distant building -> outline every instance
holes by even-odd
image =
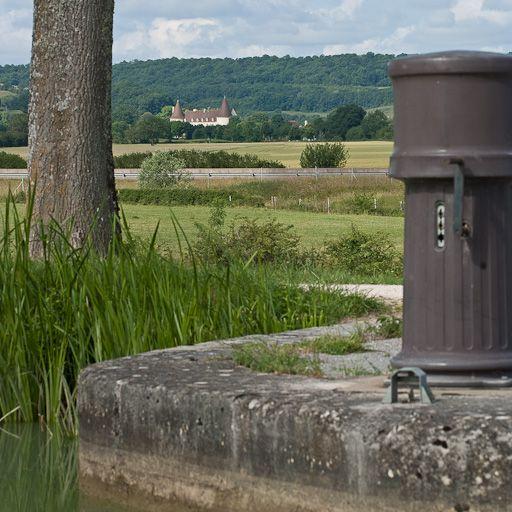
[[[223,98],[220,109],[196,109],[183,111],[179,100],[177,100],[170,118],[170,122],[187,122],[195,126],[199,125],[208,126],[217,126],[228,125],[231,118],[237,115],[236,111],[230,107],[226,98]]]

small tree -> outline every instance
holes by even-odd
[[[366,114],[365,110],[360,106],[353,104],[347,104],[349,105],[344,105],[331,112],[324,121],[325,138],[329,140],[345,140],[347,131],[352,127],[360,125]]]
[[[367,113],[360,126],[364,134],[364,138],[371,140],[375,140],[377,137],[377,133],[381,130],[389,127],[392,124],[383,111],[379,110],[375,110],[375,111]]]
[[[394,137],[394,133],[393,126],[391,123],[389,125],[380,129],[376,134],[376,140],[390,140],[392,141]]]
[[[346,136],[346,140],[349,141],[362,141],[366,139],[365,133],[361,125],[355,127],[353,127],[348,130]]]
[[[170,128],[170,123],[162,118],[153,115],[147,112],[140,117],[135,124],[130,127],[126,132],[126,138],[132,143],[149,143],[152,145],[157,145],[160,139],[171,139]]]
[[[303,151],[300,158],[300,163],[302,168],[324,167],[344,167],[347,162],[349,154],[347,148],[341,143],[327,143],[323,144],[308,144]]]
[[[185,166],[183,161],[177,158],[170,152],[156,152],[151,157],[147,158],[142,162],[141,169],[139,176],[140,187],[148,189],[171,188],[189,179],[189,175],[182,170]]]

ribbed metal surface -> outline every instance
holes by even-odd
[[[445,204],[447,220],[453,215],[453,182],[449,180],[407,180],[406,192],[404,315],[404,344],[402,353],[394,360],[394,366],[417,366],[430,371],[505,370],[512,368],[512,191],[512,180],[472,180],[466,184],[464,203],[464,219],[471,228],[471,236],[462,239],[447,225],[444,249],[438,247],[436,236],[436,204],[441,201]]]

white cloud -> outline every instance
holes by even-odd
[[[339,6],[337,10],[345,14],[350,17],[352,17],[357,10],[362,6],[363,2],[363,0],[343,0],[341,5]]]
[[[180,0],[116,0],[114,61],[171,57],[237,57],[266,54],[277,55],[304,55],[347,52],[363,53],[368,52],[411,53],[446,50],[451,48],[512,50],[512,0],[315,0],[195,0],[187,2]],[[0,0],[0,64],[29,62],[30,56],[32,13],[32,0]]]
[[[464,22],[478,20],[483,20],[500,25],[508,25],[512,20],[512,9],[502,10],[485,8],[485,0],[458,0],[451,9],[456,22]]]
[[[415,31],[415,26],[409,26],[405,27],[398,27],[390,36],[381,39],[375,38],[369,38],[359,42],[354,43],[329,45],[325,47],[323,53],[326,55],[331,55],[345,53],[355,53],[359,54],[369,52],[392,53],[396,54],[402,52],[404,47],[404,40]]]
[[[320,18],[329,19],[335,19],[339,21],[348,19],[352,19],[363,4],[363,0],[342,0],[341,4],[333,7],[325,8],[319,8],[311,12],[312,15]]]
[[[134,30],[119,37],[114,44],[114,52],[121,55],[129,54],[131,52],[149,54],[150,51],[153,58],[182,57],[194,55],[193,49],[196,44],[207,45],[215,42],[222,35],[222,28],[217,20],[209,18],[195,18],[173,19],[155,18],[148,29],[140,25]]]
[[[31,28],[32,12],[28,9],[17,9],[8,11],[0,16],[0,62],[13,63],[23,63],[27,62],[24,56],[30,52],[31,42]]]
[[[511,49],[504,46],[485,46],[481,48],[482,51],[500,53],[506,53]]]
[[[184,47],[202,39],[212,42],[220,36],[221,32],[219,25],[214,19],[198,18],[173,20],[173,19],[168,20],[159,18],[153,21],[149,34],[151,43],[155,47],[159,49],[161,55],[166,53],[173,47],[184,49]]]
[[[258,56],[269,55],[273,55],[286,53],[290,53],[293,49],[292,47],[285,48],[278,46],[268,46],[252,44],[239,48],[233,56],[242,58],[245,57]]]

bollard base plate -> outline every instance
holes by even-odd
[[[512,386],[512,373],[498,372],[476,373],[468,374],[459,373],[447,374],[427,372],[428,385],[431,387],[442,388],[466,388],[489,389],[507,388]],[[390,380],[386,378],[385,387],[389,386]]]
[[[414,366],[422,369],[427,375],[429,385],[435,387],[484,388],[505,388],[512,387],[512,350],[503,353],[493,354],[482,354],[479,358],[475,356],[471,358],[466,357],[462,354],[451,353],[431,354],[410,354],[402,352],[390,360],[393,369]]]
[[[488,388],[503,388],[512,387],[512,374],[501,372],[495,372],[464,374],[440,374],[427,372],[429,385],[435,387]]]

